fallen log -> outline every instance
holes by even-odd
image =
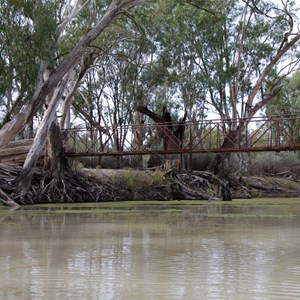
[[[24,162],[32,144],[33,140],[34,139],[28,139],[24,140],[19,140],[10,142],[9,144],[5,146],[5,148],[0,149],[0,162],[3,163],[24,163]]]
[[[14,207],[18,207],[20,205],[17,203],[6,194],[8,193],[3,192],[3,191],[0,187],[0,202],[6,205]]]
[[[199,177],[198,180],[198,184],[196,184],[196,188],[194,185],[194,188],[190,187],[191,183],[190,184],[184,175],[185,178],[181,178],[180,174],[175,174],[174,177],[176,181],[176,182],[182,189],[182,193],[185,194],[187,199],[191,199],[214,200],[221,200],[221,198],[215,196],[215,194],[211,188],[211,194],[208,194],[208,188],[209,184],[207,181],[203,182]],[[195,186],[195,179],[192,180]],[[200,184],[200,181],[202,181],[202,184]]]
[[[177,197],[181,194],[182,200],[186,199],[209,200],[216,200],[231,201],[232,199],[230,187],[229,182],[220,178],[216,176],[212,173],[206,172],[193,172],[192,174],[184,173],[177,173],[168,171],[167,175],[172,177],[175,182],[180,188],[177,192]]]

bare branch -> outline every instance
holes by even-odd
[[[113,0],[104,15],[94,27],[77,43],[69,54],[51,75],[49,79],[43,84],[38,85],[29,105],[25,107],[9,122],[4,125],[0,130],[0,148],[4,147],[27,123],[31,118],[42,106],[47,96],[59,83],[63,78],[76,64],[83,54],[86,49],[113,20],[119,16],[120,11],[124,6],[125,4],[132,3],[137,3],[141,1]]]
[[[77,0],[71,13],[59,24],[58,28],[58,32],[61,33],[65,28],[68,23],[79,14],[82,10],[90,1],[91,0],[87,0],[82,6],[77,9],[78,4],[78,0]]]
[[[257,112],[257,108],[259,108],[259,105],[256,105],[255,108],[252,108],[253,102],[258,92],[262,85],[262,84],[266,77],[272,69],[279,61],[285,53],[295,45],[300,39],[300,33],[299,32],[290,42],[286,42],[282,49],[279,49],[276,55],[275,56],[270,62],[264,69],[261,74],[258,78],[253,88],[251,93],[248,98],[246,106],[252,109],[247,112],[244,113],[249,114],[244,117],[251,117]]]

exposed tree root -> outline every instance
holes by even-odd
[[[173,173],[172,175],[176,183],[180,188],[183,199],[191,199],[214,200],[231,200],[231,193],[229,190],[228,182],[217,177],[213,174],[208,172],[195,172],[191,174],[181,173]]]
[[[0,189],[0,202],[6,205],[10,206],[15,207],[19,206],[18,203],[17,203],[12,199],[4,192],[2,191],[4,190]]]
[[[21,171],[21,167],[17,165],[0,164],[0,174],[1,178],[0,183],[0,201],[4,204],[12,206],[41,203],[74,202],[78,199],[78,202],[82,202],[99,201],[99,195],[103,189],[97,181],[91,177],[75,171],[70,171],[65,173],[62,178],[56,178],[51,176],[46,172],[41,169],[37,169],[33,176],[32,183],[26,195],[21,196],[18,187],[18,176]]]
[[[215,188],[216,183],[206,174],[202,177],[198,175],[171,173],[166,174],[166,182],[157,186],[149,184],[149,186],[137,187],[131,188],[122,177],[108,180],[102,180],[83,171],[70,170],[64,173],[58,178],[51,175],[40,167],[35,170],[32,179],[32,183],[25,195],[21,195],[21,191],[18,188],[18,176],[21,171],[21,167],[13,164],[9,165],[4,165],[0,164],[0,201],[4,204],[12,206],[33,204],[46,203],[61,203],[84,202],[117,201],[138,199],[141,200],[168,200],[175,199],[179,200],[190,199],[220,199],[220,196],[216,193]]]
[[[165,174],[165,181],[156,185],[152,184],[140,187],[136,185],[130,187],[123,176],[103,176],[99,178],[90,172],[84,171],[71,170],[63,173],[59,178],[51,176],[49,172],[45,172],[42,167],[38,167],[33,175],[32,183],[26,195],[21,196],[20,190],[18,190],[18,177],[21,171],[22,167],[14,164],[0,164],[0,203],[15,207],[22,205],[46,203],[61,203],[115,201],[134,200],[183,200],[187,199],[208,200],[231,200],[231,194],[235,198],[244,198],[274,196],[299,196],[300,192],[300,184],[298,180],[291,181],[287,178],[277,178],[271,177],[268,179],[259,177],[245,178],[233,178],[229,181],[219,178],[213,174],[208,172],[195,172],[191,174],[174,172],[170,171]],[[292,186],[292,191],[280,186],[280,179],[282,182],[282,186]]]

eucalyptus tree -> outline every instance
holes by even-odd
[[[209,3],[209,10],[199,9],[198,35],[194,42],[197,56],[193,62],[198,65],[200,70],[199,74],[206,94],[206,101],[220,117],[223,121],[225,138],[222,146],[227,146],[235,144],[237,140],[238,132],[245,129],[251,118],[275,98],[281,89],[284,78],[299,67],[300,52],[299,43],[300,37],[299,24],[299,6],[293,1],[282,1],[278,4],[270,1],[258,1],[246,0],[242,1],[215,1]],[[219,154],[215,162],[215,173],[225,173],[225,167],[229,154]],[[196,7],[197,1],[190,1]]]
[[[43,3],[39,1],[0,1],[0,84],[1,114],[0,119],[1,127],[18,113],[24,104],[28,103],[33,95],[40,65],[43,61],[51,59],[57,48],[56,40],[57,26],[55,18],[55,6],[53,1],[44,1]]]
[[[202,118],[205,116],[205,94],[202,82],[199,77],[200,71],[199,67],[195,62],[198,56],[195,42],[198,38],[199,33],[202,29],[199,25],[199,20],[201,16],[194,6],[184,4],[187,1],[160,1],[159,9],[161,12],[156,23],[155,39],[158,44],[158,52],[159,58],[157,62],[161,67],[166,69],[164,75],[165,81],[181,103],[181,109],[187,111],[189,119]],[[173,98],[170,102],[178,100]]]
[[[280,92],[276,96],[272,102],[266,106],[266,115],[278,115],[282,114],[287,116],[300,113],[300,71],[298,70],[290,76],[285,78],[282,83],[282,88]]]
[[[152,12],[153,3],[146,4],[133,14],[127,14],[128,19],[119,19],[98,38],[89,48],[99,50],[99,54],[85,79],[78,90],[74,104],[75,112],[80,108],[80,114],[86,118],[85,111],[89,110],[90,117],[86,119],[102,126],[118,126],[118,129],[112,138],[110,146],[118,150],[122,150],[126,141],[129,137],[128,128],[119,126],[133,123],[138,124],[142,122],[145,117],[139,115],[135,108],[144,101],[150,103],[154,97],[153,94],[157,86],[157,82],[161,79],[154,63],[156,52],[156,48],[152,41],[150,32],[153,21],[149,16],[149,11]]]
[[[272,102],[266,106],[265,114],[269,116],[280,115],[284,117],[284,123],[285,129],[293,139],[292,142],[300,144],[300,72],[299,70],[290,76],[284,79],[282,83],[282,88],[280,92],[276,96]]]
[[[183,116],[192,121],[200,120],[205,118],[207,110],[206,105],[206,93],[201,76],[201,71],[199,64],[195,63],[197,60],[198,54],[195,42],[198,40],[199,31],[202,30],[200,24],[202,15],[194,6],[186,4],[186,1],[176,1],[168,0],[166,1],[159,1],[158,9],[160,12],[154,26],[155,27],[154,36],[155,40],[158,45],[158,58],[156,63],[161,66],[165,70],[163,74],[164,78],[164,88],[170,91],[163,103],[171,110],[178,109],[185,112]],[[187,168],[191,170],[192,160],[192,154],[189,154],[187,162]],[[201,5],[201,10],[206,9],[207,3],[203,2]],[[181,167],[184,167],[183,155],[181,158]],[[179,117],[175,118],[173,116],[173,120],[179,119]]]
[[[157,49],[154,65],[157,69],[162,70],[160,81],[156,91],[164,87],[169,90],[173,90],[173,94],[168,101],[172,103],[176,95],[181,97],[182,105],[189,110],[189,118],[193,114],[203,117],[206,108],[219,115],[223,122],[224,139],[222,147],[237,143],[238,133],[246,128],[249,121],[275,97],[281,89],[284,78],[299,67],[299,41],[300,37],[299,26],[299,7],[295,2],[286,0],[281,2],[245,0],[213,1],[179,1],[165,0],[157,2],[156,22],[151,26],[156,29],[152,35]],[[216,173],[225,173],[226,162],[231,154],[219,154],[216,159],[214,168]]]
[[[49,67],[49,61],[43,64],[41,71],[42,76],[37,77],[37,82],[34,88],[34,92],[27,105],[23,105],[22,109],[8,122],[0,129],[0,147],[5,146],[29,121],[41,108],[46,102],[47,108],[39,127],[32,147],[26,159],[21,173],[19,177],[21,190],[21,195],[26,194],[28,190],[32,174],[39,154],[42,149],[45,142],[48,130],[55,119],[55,114],[60,100],[68,84],[70,76],[73,70],[85,53],[85,52],[91,44],[113,20],[122,15],[128,10],[143,2],[142,0],[113,0],[110,2],[106,1],[100,2],[103,6],[103,14],[92,22],[90,28],[77,38],[70,48],[70,52],[51,63],[51,72],[47,72],[46,67]],[[65,2],[67,8],[73,5],[75,6],[70,10],[63,10],[67,12],[66,17],[57,25],[56,32],[57,36],[64,36],[66,27],[78,15],[89,1],[88,0],[83,3],[78,3],[82,1],[69,1]],[[12,5],[19,5],[20,1],[11,1]],[[31,3],[35,3],[35,1],[20,2],[24,4]],[[40,2],[43,6],[47,1]],[[98,1],[95,1],[95,8]],[[47,74],[46,78],[43,77]]]

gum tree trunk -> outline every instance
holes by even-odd
[[[47,97],[58,85],[63,78],[77,63],[87,48],[113,20],[119,16],[124,5],[128,4],[137,5],[143,1],[113,0],[108,8],[106,12],[96,26],[89,31],[78,43],[64,60],[51,75],[47,81],[45,82],[40,81],[37,87],[29,105],[23,107],[19,113],[10,121],[3,126],[0,131],[0,148],[3,148],[32,118],[42,107]]]
[[[177,125],[176,123],[178,129],[174,130],[172,122],[169,115],[168,115],[167,119],[164,115],[164,111],[162,117],[151,111],[145,106],[141,106],[137,108],[139,112],[148,116],[158,124],[161,138],[165,139],[164,140],[164,146],[165,150],[178,151],[182,150],[182,142],[184,134],[186,114],[182,120],[181,119]],[[180,171],[182,167],[181,164],[181,154],[167,154],[167,158],[165,164],[165,169],[170,169],[174,171]]]
[[[37,132],[34,142],[27,156],[18,180],[21,197],[27,194],[38,157],[42,150],[46,140],[48,130],[55,119],[55,115],[58,104],[64,91],[67,79],[64,83],[64,76],[72,70],[87,48],[100,34],[120,13],[125,4],[131,4],[133,5],[141,3],[141,1],[113,0],[108,8],[106,12],[96,26],[92,29],[80,40],[67,57],[50,76],[46,82],[38,87],[34,95],[30,104],[26,107],[10,122],[6,123],[0,131],[0,148],[4,147],[11,139],[15,134],[19,132],[32,116],[42,107],[48,96],[56,89],[57,93],[52,98]]]

